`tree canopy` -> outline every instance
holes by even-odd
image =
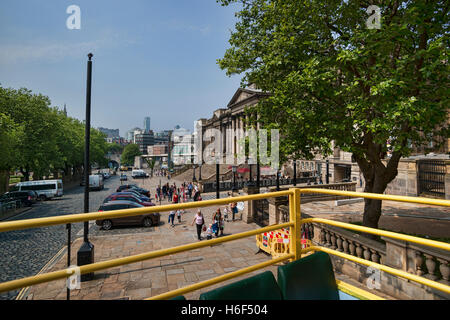
[[[366,180],[366,192],[382,193],[396,176],[399,159],[410,154],[412,146],[430,142],[441,143],[449,137],[448,118],[449,92],[448,37],[449,17],[447,1],[375,1],[369,4],[365,1],[277,0],[218,0],[223,6],[238,2],[242,8],[236,15],[238,20],[229,40],[231,46],[217,63],[229,74],[243,74],[242,85],[254,84],[271,95],[256,106],[259,122],[266,128],[280,129],[280,159],[312,158],[317,153],[330,154],[333,145],[353,154]],[[363,225],[376,227],[381,213],[381,201],[366,200]],[[369,29],[366,25],[369,15],[366,8],[371,4],[379,5],[381,15],[381,29]],[[387,151],[392,155],[385,159]]]
[[[28,181],[32,172],[34,179],[49,175],[62,170],[66,173],[74,167],[80,168],[84,163],[84,146],[85,126],[83,122],[67,116],[56,107],[51,107],[49,98],[41,94],[36,94],[26,88],[16,89],[0,87],[0,147],[2,158],[0,162],[0,170],[7,171],[19,169]],[[91,145],[90,154],[91,164],[96,163],[104,166],[107,162],[105,158],[108,148],[104,134],[91,127]]]
[[[127,165],[131,166],[134,165],[136,155],[137,156],[143,155],[140,151],[139,146],[136,144],[128,144],[124,149],[122,154],[121,157],[121,164],[123,165]]]

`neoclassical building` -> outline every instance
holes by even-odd
[[[235,156],[238,152],[238,141],[249,134],[246,127],[249,113],[245,110],[252,107],[270,94],[262,91],[252,85],[247,88],[238,88],[225,108],[220,108],[214,111],[212,117],[208,119],[204,118],[198,120],[202,126],[202,136],[209,129],[213,128],[220,131],[222,140],[220,144],[221,154],[225,155],[228,149]],[[399,173],[396,179],[388,186],[387,193],[416,196],[421,194],[420,166],[418,162],[437,161],[436,180],[434,184],[438,184],[441,191],[441,198],[444,188],[446,196],[450,196],[450,174],[446,174],[446,166],[450,168],[449,152],[450,146],[450,138],[442,137],[444,144],[438,149],[430,145],[426,151],[423,147],[413,147],[412,157],[400,160]],[[364,178],[351,153],[343,151],[336,147],[332,155],[326,158],[319,155],[312,161],[301,159],[296,160],[296,167],[297,177],[308,176],[321,176],[323,183],[327,183],[326,174],[327,170],[329,183],[356,182],[358,187],[364,187]],[[293,160],[281,165],[281,175],[293,177]],[[204,148],[214,141],[214,137],[202,142]],[[227,129],[237,130],[235,136],[227,135]],[[426,152],[430,152],[430,146],[436,154],[425,155]],[[259,124],[256,124],[256,129],[259,130]]]

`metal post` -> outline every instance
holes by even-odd
[[[293,162],[293,185],[296,186],[297,182],[297,162],[295,159]]]
[[[258,190],[260,189],[260,165],[258,161],[257,164],[257,171],[256,182]]]
[[[329,184],[329,160],[326,160],[326,184]]]
[[[278,170],[277,170],[276,177],[276,190],[279,191],[280,191],[280,183],[279,179],[280,175],[280,171]]]
[[[201,171],[202,164],[200,164],[199,167],[199,181],[201,181],[202,180]]]
[[[67,224],[66,226],[67,232],[67,267],[69,268],[71,264],[71,228],[71,224]],[[67,289],[67,300],[70,300],[70,290],[68,286]]]
[[[193,175],[192,182],[196,182],[197,180],[195,174],[195,172],[196,168],[194,164],[193,167]]]
[[[159,181],[159,185],[160,189],[159,188],[160,191],[159,196],[160,206],[161,204],[161,199],[162,193],[161,182],[161,178]]]
[[[89,214],[89,189],[90,163],[89,152],[90,154],[90,124],[91,102],[92,65],[92,60],[93,54],[89,52],[88,57],[89,59],[87,65],[87,83],[86,106],[85,138],[84,177],[85,182],[84,205],[84,212]],[[84,241],[77,254],[77,265],[79,266],[94,263],[94,245],[88,241],[89,221],[85,221],[84,224],[84,233],[83,237]],[[94,273],[90,273],[88,274],[81,275],[81,281],[93,280]]]
[[[219,170],[220,166],[219,163],[216,163],[216,199],[219,199],[220,197],[220,193],[219,176]]]
[[[92,55],[91,53],[87,55],[89,59],[87,67],[87,84],[86,107],[86,111],[85,134],[85,155],[84,159],[85,175],[84,210],[85,214],[89,212],[89,177],[91,169],[90,166],[90,140],[91,106],[91,98],[92,64]],[[84,242],[88,242],[88,231],[89,223],[87,220],[84,224]]]
[[[293,253],[295,256],[294,260],[297,260],[301,258],[301,249],[302,251],[301,242],[301,223],[300,200],[300,189],[293,188],[289,190],[293,192],[289,196],[289,209],[290,222],[294,222],[294,226],[290,227],[289,237],[290,243],[290,253]]]

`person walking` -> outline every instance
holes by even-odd
[[[233,202],[230,207],[231,207],[232,215],[232,220],[234,223],[235,219],[235,216],[238,212],[237,203],[235,202]]]
[[[177,210],[176,212],[178,220],[178,221],[181,225],[181,220],[182,210]]]
[[[173,211],[170,211],[169,216],[168,223],[171,223],[171,226],[174,227],[175,225],[174,226],[175,211],[171,210]]]
[[[198,209],[197,213],[193,220],[191,225],[193,225],[195,221],[198,240],[202,240],[201,236],[202,228],[205,223],[204,217],[200,209]]]
[[[216,237],[218,237],[220,231],[220,236],[223,236],[223,232],[224,226],[223,218],[221,213],[220,208],[218,208],[215,213],[213,217],[213,223],[217,226],[213,229],[215,229],[215,233]]]

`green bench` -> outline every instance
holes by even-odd
[[[318,252],[283,266],[278,267],[278,283],[275,279],[272,272],[268,271],[224,286],[207,292],[200,295],[200,300],[308,300],[339,300],[339,294],[330,258],[328,254],[323,252]]]
[[[272,272],[268,271],[262,273],[227,285],[201,294],[199,298],[201,300],[282,300],[282,295]]]

